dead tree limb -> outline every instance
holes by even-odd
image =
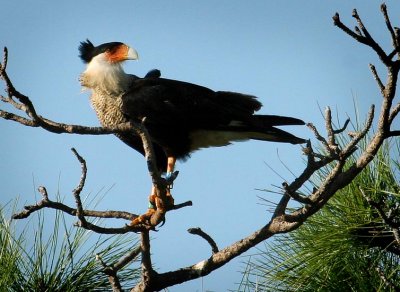
[[[192,228],[188,229],[188,232],[191,234],[197,235],[201,237],[207,241],[211,247],[213,255],[219,251],[218,247],[216,243],[212,238],[211,236],[204,232],[201,228],[197,227],[198,228]]]

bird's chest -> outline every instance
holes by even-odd
[[[118,124],[122,123],[127,122],[127,120],[121,110],[122,104],[122,100],[120,95],[111,96],[103,93],[94,93],[91,97],[91,102],[94,109],[100,122],[104,126],[111,127]]]

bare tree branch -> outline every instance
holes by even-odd
[[[358,24],[358,33],[354,32],[341,22],[339,14],[337,12],[333,17],[334,25],[338,27],[342,30],[347,34],[357,41],[370,47],[376,52],[383,63],[387,66],[391,65],[391,61],[386,54],[382,49],[375,41],[371,36],[368,31],[365,27],[361,19],[358,14],[355,8],[352,15],[356,20]]]
[[[212,238],[211,236],[210,236],[198,227],[196,228],[192,228],[188,229],[188,232],[191,234],[197,235],[201,237],[207,241],[211,247],[213,255],[219,251],[216,243]]]
[[[381,94],[384,94],[385,90],[385,87],[383,83],[378,74],[374,65],[370,64],[369,66],[374,78],[376,81],[381,92]]]
[[[117,271],[115,270],[111,267],[106,264],[98,254],[96,255],[96,259],[100,262],[104,269],[103,272],[107,275],[113,292],[120,292],[122,291],[122,287],[120,283],[119,279],[117,275]]]
[[[122,288],[119,279],[117,275],[118,271],[125,267],[128,264],[137,258],[141,251],[141,247],[139,246],[138,246],[131,251],[116,262],[114,264],[108,265],[104,262],[100,256],[101,255],[96,255],[96,257],[100,262],[104,268],[103,272],[108,276],[113,292],[117,292],[122,291]]]
[[[399,43],[399,37],[398,32],[395,32],[392,25],[387,11],[387,7],[385,3],[384,2],[381,6],[381,10],[384,17],[385,22],[388,30],[389,30],[392,40],[392,46],[394,47],[394,51],[392,52],[396,52],[400,58]],[[388,57],[391,59],[392,59],[392,57]]]
[[[157,282],[157,278],[158,274],[153,270],[151,259],[150,244],[149,232],[144,230],[141,234],[141,246],[142,266],[142,281],[135,287],[130,291],[151,291],[158,290],[153,288],[154,282]]]
[[[391,125],[393,122],[393,121],[397,116],[400,111],[400,101],[398,104],[393,107],[391,111],[389,117],[389,121],[388,121]]]
[[[336,135],[340,134],[346,130],[348,125],[350,121],[350,118],[346,119],[346,120],[342,128],[337,129],[332,132]]]
[[[24,219],[30,216],[34,212],[41,210],[39,209],[47,208],[59,210],[76,217],[77,210],[66,205],[62,203],[58,202],[51,201],[48,197],[47,191],[45,187],[41,186],[38,189],[41,194],[43,198],[38,202],[34,205],[28,205],[24,207],[25,210],[15,214],[11,217],[14,219]],[[111,218],[131,220],[139,216],[128,212],[120,211],[103,211],[87,210],[83,211],[84,216],[90,217],[105,218]]]

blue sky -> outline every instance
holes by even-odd
[[[313,123],[323,131],[324,124],[319,107],[331,106],[341,123],[349,116],[354,120],[353,98],[359,106],[360,117],[364,117],[370,104],[380,102],[380,95],[368,67],[369,62],[376,64],[380,73],[385,73],[377,58],[368,48],[356,43],[333,25],[331,18],[337,10],[343,21],[351,27],[356,25],[350,14],[355,7],[373,36],[390,50],[390,39],[379,9],[380,1],[212,1],[19,1],[4,0],[1,5],[0,32],[0,47],[8,46],[9,52],[8,72],[17,89],[31,98],[39,114],[56,121],[85,125],[99,125],[89,102],[87,92],[82,92],[77,78],[84,68],[77,51],[78,43],[88,38],[95,44],[112,41],[121,41],[131,45],[140,53],[139,61],[126,63],[126,71],[142,76],[151,68],[161,69],[163,77],[191,82],[219,90],[234,91],[256,95],[264,105],[260,113],[294,116]],[[209,256],[210,248],[204,241],[185,232],[189,227],[200,227],[211,235],[221,248],[249,234],[266,223],[270,215],[266,206],[262,205],[259,196],[274,200],[280,198],[256,189],[273,189],[283,181],[270,167],[286,180],[294,179],[285,165],[295,174],[299,174],[304,164],[300,146],[258,142],[251,141],[224,148],[208,149],[194,153],[189,161],[178,164],[179,175],[173,191],[177,203],[191,199],[195,206],[169,213],[166,225],[153,235],[152,248],[154,263],[162,272],[195,263]],[[88,163],[88,179],[83,194],[93,196],[110,188],[97,209],[116,209],[139,213],[146,209],[150,183],[143,157],[112,136],[57,135],[0,119],[0,165],[1,205],[19,197],[19,206],[34,202],[38,185],[45,185],[52,197],[59,192],[68,204],[74,204],[71,192],[79,180],[81,168],[69,149],[74,146]],[[169,291],[224,291],[234,288],[240,277],[239,271],[246,259],[240,257],[208,277],[175,287]],[[303,138],[312,138],[312,133],[305,127],[291,127],[290,131]],[[391,15],[399,15],[400,4],[396,1],[386,1]],[[51,220],[55,212],[48,210],[45,215]],[[19,221],[17,225],[23,226],[27,222]]]

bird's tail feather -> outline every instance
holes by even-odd
[[[263,127],[274,126],[297,125],[305,125],[304,121],[301,120],[296,118],[283,116],[271,115],[253,115],[252,118],[252,123],[253,121],[256,125],[265,126]]]
[[[267,115],[253,115],[250,120],[244,121],[233,121],[227,126],[219,129],[228,132],[230,132],[234,135],[238,136],[233,140],[240,140],[237,138],[258,140],[279,142],[297,144],[301,144],[306,142],[306,140],[298,137],[285,131],[275,127],[276,126],[303,125],[305,124],[302,120],[295,118],[283,116]],[[235,132],[240,134],[233,134]]]
[[[255,140],[269,141],[286,143],[297,144],[301,144],[306,143],[306,140],[298,137],[292,134],[277,128],[272,127],[270,128],[265,130],[261,132],[262,131],[253,132],[249,132],[249,138]]]

